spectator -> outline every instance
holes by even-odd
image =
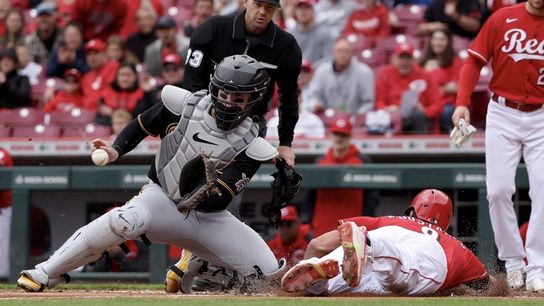
[[[121,37],[116,35],[111,35],[108,39],[106,43],[106,53],[108,60],[120,63],[127,62],[137,64],[138,60],[135,55],[130,52],[126,50],[125,45]]]
[[[131,121],[132,121],[133,117],[130,112],[129,112],[125,109],[121,108],[117,108],[119,109],[114,110],[111,115],[111,123],[112,133],[115,138]]]
[[[270,240],[267,243],[277,259],[286,258],[288,266],[293,266],[303,259],[305,250],[312,237],[309,225],[305,224],[301,224],[296,208],[293,206],[289,205],[281,209],[281,216],[278,228],[274,237]]]
[[[92,109],[96,109],[98,102],[103,90],[108,87],[115,78],[119,65],[119,63],[110,60],[109,61],[105,52],[106,47],[103,41],[98,39],[93,39],[85,45],[85,51],[87,62],[91,70],[83,75],[82,82],[82,87],[84,95],[84,104],[86,108]],[[109,120],[106,124],[109,125]]]
[[[301,49],[303,57],[311,62],[317,67],[319,63],[330,59],[334,43],[333,37],[329,28],[322,24],[317,24],[315,21],[315,17],[313,4],[313,0],[295,0],[294,15],[296,22],[296,26],[288,31],[296,38]]]
[[[19,70],[19,74],[25,76],[29,79],[30,85],[34,86],[38,84],[43,71],[43,67],[35,62],[31,60],[30,52],[26,45],[21,44],[21,45],[16,46],[15,50],[17,55],[19,66],[18,64]]]
[[[0,36],[3,36],[5,32],[5,21],[7,16],[11,9],[12,5],[10,0],[0,0]]]
[[[10,247],[11,225],[12,203],[12,195],[11,190],[0,190],[0,232],[2,233],[0,236],[0,277],[5,277],[9,276],[10,270]],[[10,153],[1,147],[0,148],[0,168],[4,168],[13,166],[13,161]]]
[[[430,34],[430,39],[420,63],[421,67],[426,71],[430,73],[432,77],[440,87],[443,93],[443,109],[440,118],[440,130],[447,133],[452,130],[453,126],[451,119],[454,110],[457,91],[457,85],[462,62],[453,49],[451,32],[447,30],[436,30]]]
[[[184,35],[189,38],[190,38],[195,29],[206,20],[212,16],[214,12],[214,0],[196,0],[194,5],[191,19],[185,22],[184,27]]]
[[[482,8],[479,0],[432,0],[424,13],[423,22],[418,24],[418,30],[420,34],[426,35],[436,30],[442,30],[449,29],[453,34],[469,38],[474,38],[477,34],[481,26]]]
[[[5,49],[6,48],[14,48],[18,44],[23,43],[25,38],[24,31],[24,17],[21,11],[17,9],[13,9],[8,12],[5,21],[5,31],[2,37],[0,37],[0,46]]]
[[[84,41],[89,41],[93,39],[100,39],[105,42],[110,35],[118,34],[125,21],[127,6],[124,0],[76,0],[73,5],[72,16],[72,20],[81,24]]]
[[[75,3],[75,0],[57,0],[58,13],[58,17],[57,24],[61,27],[63,27],[70,23],[72,16],[73,7]]]
[[[350,16],[342,32],[342,36],[346,36],[350,34],[361,35],[370,38],[388,37],[391,33],[391,29],[389,23],[389,15],[387,7],[381,3],[377,3],[377,0],[361,0],[361,8],[353,12]]]
[[[336,221],[351,216],[357,216],[362,215],[364,203],[364,191],[361,189],[347,189],[343,188],[335,189],[323,189],[312,190],[309,196],[309,200],[314,203],[314,211],[312,221],[312,228],[314,236],[318,236],[336,228]],[[352,130],[352,126],[347,118],[337,118],[332,124],[330,129],[332,133],[331,138],[332,142],[331,146],[326,153],[317,163],[321,166],[346,165],[359,165],[363,164],[363,160],[358,149],[351,142]]]
[[[414,48],[411,44],[405,43],[401,43],[396,46],[395,51],[391,58],[391,64],[383,67],[378,71],[376,79],[376,109],[383,109],[392,114],[402,114],[402,131],[408,133],[427,133],[429,129],[429,120],[433,121],[437,121],[442,111],[442,101],[440,89],[429,73],[420,68],[416,63],[414,59]]]
[[[136,21],[137,31],[128,36],[126,43],[126,48],[136,56],[141,64],[144,60],[145,50],[150,44],[154,42],[157,38],[155,31],[155,25],[157,21],[157,17],[156,13],[152,10],[145,7],[141,7],[136,13]]]
[[[63,81],[63,85],[62,89],[52,94],[47,92],[45,96],[50,96],[55,95],[50,99],[46,100],[46,104],[44,108],[44,112],[63,111],[67,112],[76,107],[84,107],[83,100],[83,95],[80,82],[81,80],[81,73],[77,69],[73,68],[65,71]],[[54,87],[50,87],[45,91],[54,91]]]
[[[71,23],[66,26],[62,35],[62,40],[56,48],[54,48],[49,58],[46,69],[46,77],[55,77],[62,78],[65,71],[72,68],[78,69],[82,74],[87,72],[89,68],[87,64],[83,46],[83,41],[80,27],[76,23]]]
[[[30,106],[30,96],[31,88],[27,77],[19,74],[17,70],[18,59],[15,50],[11,48],[0,51],[0,109],[5,108],[9,108],[9,109],[26,106]]]
[[[36,17],[36,30],[26,37],[25,43],[29,48],[31,57],[37,64],[45,64],[47,61],[54,48],[58,47],[60,42],[62,41],[61,29],[56,25],[56,18],[57,14],[55,9],[51,4],[43,2],[36,9],[37,16]]]
[[[313,105],[310,100],[309,91],[310,84],[313,78],[314,72],[313,64],[309,61],[303,58],[302,62],[301,71],[298,79],[298,83],[300,90],[301,100],[301,104],[298,106],[310,111],[310,106]]]
[[[153,76],[160,76],[162,68],[161,58],[163,54],[178,53],[183,58],[185,58],[189,43],[188,39],[178,34],[176,23],[170,16],[162,16],[157,23],[157,35],[159,39],[148,46],[145,51],[144,62],[147,72]]]
[[[344,28],[349,17],[353,11],[357,10],[359,5],[356,1],[350,0],[320,0],[315,6],[316,19],[316,23],[322,24],[330,30],[332,35],[334,39],[337,39]]]
[[[120,65],[116,72],[115,79],[110,86],[102,90],[100,101],[97,111],[96,123],[111,126],[111,116],[113,111],[117,109],[124,109],[133,114],[133,117],[146,110],[138,106],[143,97],[143,91],[140,87],[138,79],[138,73],[134,64],[125,63]]]
[[[315,114],[307,110],[302,108],[302,95],[299,94],[299,118],[294,130],[294,138],[313,138],[320,139],[325,137],[325,127],[323,121]],[[266,136],[273,139],[278,139],[278,130],[279,118],[278,109],[276,108],[273,112],[274,116],[267,121],[267,131]]]
[[[136,22],[138,10],[144,8],[149,10],[153,12],[155,16],[163,16],[163,6],[160,0],[123,0],[126,4],[127,11],[126,12],[126,16],[124,20],[124,23],[119,33],[120,37],[126,38],[137,31],[137,22]]]
[[[163,56],[162,63],[162,70],[161,75],[163,82],[159,88],[155,88],[156,80],[148,74],[145,74],[142,80],[142,88],[144,92],[143,101],[139,105],[146,109],[149,108],[159,101],[159,97],[160,91],[164,85],[173,85],[179,87],[181,87],[184,76],[184,65],[180,56],[176,53],[174,53]]]
[[[310,106],[311,111],[316,112],[329,108],[346,113],[366,113],[374,108],[375,94],[374,73],[367,65],[358,61],[353,55],[353,50],[349,42],[343,39],[336,42],[333,52],[333,58],[331,62],[324,63],[316,69],[312,80],[309,86]]]

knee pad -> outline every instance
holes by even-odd
[[[114,233],[123,237],[125,240],[136,239],[147,231],[151,218],[149,210],[144,207],[132,205],[128,206],[126,205],[122,207],[115,208],[108,212],[110,219],[110,225]]]

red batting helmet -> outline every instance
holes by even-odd
[[[442,191],[435,189],[425,189],[415,196],[410,206],[405,212],[406,215],[410,215],[413,210],[416,218],[429,222],[438,226],[444,230],[448,230],[447,229],[451,220],[453,207],[451,199]]]

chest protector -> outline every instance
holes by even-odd
[[[162,139],[160,149],[155,158],[155,163],[158,179],[162,188],[173,201],[180,201],[179,187],[180,175],[185,164],[202,152],[213,161],[217,170],[221,170],[231,163],[237,155],[250,146],[258,136],[258,125],[248,117],[237,127],[228,131],[224,131],[217,128],[215,120],[209,113],[209,109],[212,105],[210,96],[206,96],[206,91],[200,91],[188,97],[181,113],[181,117],[176,129]],[[163,99],[163,102],[169,110],[168,102]]]

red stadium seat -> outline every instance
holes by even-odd
[[[49,114],[50,122],[58,125],[64,128],[69,127],[75,127],[79,126],[82,127],[89,123],[93,122],[96,116],[96,112],[87,109],[75,107],[69,111],[54,111]]]
[[[10,109],[5,109],[0,111],[0,122],[4,125],[13,127],[26,126],[33,126],[43,121],[43,113],[40,109],[25,107],[20,108]]]
[[[45,125],[40,124],[33,126],[26,126],[14,128],[12,138],[27,138],[31,139],[38,138],[53,138],[60,137],[61,133],[61,127],[54,125]]]
[[[388,59],[387,55],[383,52],[380,52],[376,50],[366,49],[368,50],[363,50],[355,53],[356,56],[358,60],[368,65],[372,68],[377,68],[387,63]]]
[[[408,24],[414,24],[420,22],[423,18],[424,13],[426,8],[424,5],[396,5],[393,11],[398,18],[401,25]]]
[[[351,44],[354,51],[355,52],[367,49],[371,49],[374,47],[374,43],[375,45],[374,39],[367,37],[363,35],[351,34],[345,35],[345,39]]]
[[[469,46],[471,42],[469,39],[454,35],[452,37],[452,41],[453,49],[457,52],[462,51],[468,49]]]
[[[0,126],[0,138],[6,138],[11,136],[11,128],[8,126],[4,126],[3,124],[1,125]]]
[[[409,43],[413,45],[415,49],[420,49],[422,44],[420,38],[414,36],[408,35],[398,34],[400,35],[395,35],[377,40],[376,43],[375,49],[380,52],[384,52],[388,55],[392,54],[397,44],[402,43]]]
[[[63,129],[63,137],[70,137],[79,138],[83,137],[88,138],[93,138],[106,137],[111,136],[112,132],[110,127],[97,124],[93,123],[89,123],[84,126],[68,128]]]

